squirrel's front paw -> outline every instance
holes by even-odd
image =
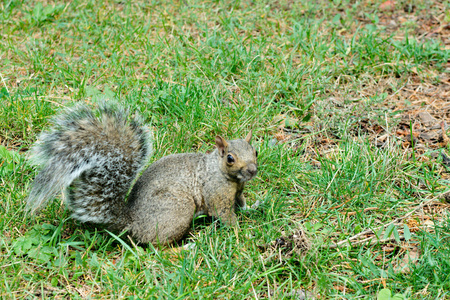
[[[259,207],[263,204],[258,200],[251,206],[251,209],[257,210],[255,209],[261,208]]]
[[[241,211],[247,211],[251,209],[252,208],[250,208],[246,205],[245,205],[241,207],[239,207],[237,208]]]
[[[196,243],[192,242],[188,243],[183,246],[182,245],[183,250],[192,251],[190,250],[195,250],[196,246],[197,247]]]

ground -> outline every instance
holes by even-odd
[[[1,297],[112,298],[344,299],[450,299],[450,218],[448,212],[450,197],[450,61],[450,1],[407,1],[346,0],[324,1],[289,0],[273,1],[75,1],[65,2],[39,1],[9,1],[0,3],[0,229]],[[41,132],[49,128],[52,116],[80,101],[92,106],[104,99],[119,102],[140,113],[153,130],[155,152],[149,163],[171,153],[211,151],[217,134],[232,138],[243,137],[251,128],[254,133],[253,144],[258,150],[259,175],[246,186],[245,195],[253,210],[239,213],[239,227],[227,228],[216,221],[203,218],[196,219],[188,236],[172,248],[136,244],[123,235],[73,221],[60,196],[35,217],[26,213],[25,202],[32,181],[39,169],[27,162],[28,151]],[[189,244],[186,250],[177,247]]]

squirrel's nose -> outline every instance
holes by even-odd
[[[250,164],[249,166],[248,164],[248,169],[247,169],[249,173],[253,176],[255,176],[257,173],[257,168],[256,164]]]

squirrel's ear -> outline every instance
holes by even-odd
[[[226,140],[220,136],[218,134],[215,139],[216,145],[219,152],[219,154],[222,158],[225,154],[225,148],[229,147],[228,146],[228,144]]]
[[[252,136],[252,130],[250,130],[250,131],[245,138],[245,141],[248,143],[250,143]]]

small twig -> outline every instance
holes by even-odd
[[[376,281],[381,281],[385,279],[386,278],[374,278],[376,279],[364,280],[355,280],[358,282],[364,284],[370,283]]]
[[[395,239],[395,237],[390,237],[379,240],[375,239],[376,237],[377,236],[373,236],[362,240],[357,241],[352,244],[352,246],[363,244],[368,241],[372,239],[372,241],[367,245],[370,246],[371,246],[378,243],[384,243],[392,241],[396,240]],[[399,230],[399,240],[404,240],[404,234],[403,230]],[[420,228],[423,229],[433,228],[434,226],[429,225],[425,225]],[[335,247],[329,247],[332,248],[337,248]]]
[[[355,246],[363,244],[364,244],[369,241],[372,240],[368,245],[370,246],[375,244],[378,243],[384,243],[389,242],[395,240],[395,237],[391,236],[393,237],[384,238],[379,240],[374,239],[376,238],[376,236],[372,236],[367,238],[351,243],[353,244],[350,245]],[[404,239],[404,235],[403,235],[399,233],[399,239],[402,240]],[[331,248],[335,248],[338,247],[337,244],[335,245],[331,245],[330,249]]]
[[[417,206],[411,211],[405,215],[394,220],[384,225],[380,226],[375,229],[369,229],[359,233],[347,239],[334,244],[320,246],[322,247],[333,248],[337,248],[343,245],[348,243],[352,246],[360,244],[372,239],[374,239],[374,237],[364,238],[366,239],[356,241],[352,243],[352,242],[360,237],[370,233],[374,233],[379,231],[379,229],[383,228],[383,229],[388,227],[389,225],[393,224],[398,223],[402,220],[407,218],[420,209],[432,202],[436,200],[436,198],[434,198],[424,202]],[[387,238],[389,239],[385,239],[374,241],[377,242],[385,242],[393,239],[391,238]]]
[[[341,207],[347,203],[352,200],[356,197],[356,195],[354,196],[351,198],[350,198],[342,203],[331,208],[330,209],[330,210],[334,210]]]
[[[362,211],[365,212],[373,210],[377,210],[380,208],[376,207],[369,207],[367,208],[366,208]],[[346,213],[344,212],[342,213],[348,216],[356,215],[358,213],[354,211],[351,212]]]
[[[442,143],[441,147],[446,147],[449,143],[450,145],[450,138],[447,136],[445,128],[444,121],[442,121],[440,125],[441,125],[442,135],[443,142]]]

